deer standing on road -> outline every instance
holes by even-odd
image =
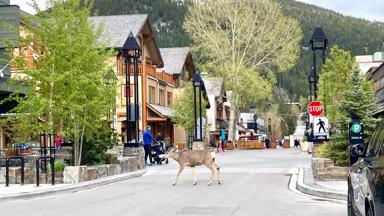
[[[187,150],[179,151],[175,148],[171,148],[164,156],[166,158],[171,158],[178,162],[180,166],[179,170],[173,185],[177,184],[180,175],[186,166],[192,167],[192,172],[194,183],[193,181],[193,185],[197,185],[196,171],[194,167],[204,165],[211,170],[211,174],[208,185],[209,187],[212,183],[212,181],[216,173],[218,184],[220,184],[220,175],[219,166],[215,162],[215,158],[211,154],[210,150]]]

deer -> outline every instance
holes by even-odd
[[[179,170],[175,180],[172,184],[174,187],[178,182],[178,180],[186,165],[187,166],[191,167],[192,171],[193,181],[193,185],[197,184],[196,172],[195,167],[203,165],[210,169],[211,173],[209,181],[208,186],[212,186],[212,181],[216,173],[217,181],[219,185],[221,184],[220,179],[220,175],[219,166],[215,162],[215,158],[211,154],[210,150],[186,150],[180,151],[176,148],[172,147],[165,153],[164,157],[168,159],[169,158],[173,159],[179,163]]]

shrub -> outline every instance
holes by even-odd
[[[118,164],[117,155],[113,153],[106,153],[105,152],[104,157],[105,164]]]
[[[54,168],[55,172],[63,172],[66,165],[67,164],[63,161],[65,160],[55,160]]]

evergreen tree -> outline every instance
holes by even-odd
[[[345,89],[341,94],[339,113],[334,119],[333,126],[336,130],[332,140],[330,143],[323,146],[322,156],[333,159],[336,163],[336,165],[348,165],[348,147],[349,143],[348,138],[348,125],[351,121],[350,114],[352,111],[360,117],[364,126],[365,136],[366,140],[371,135],[375,127],[375,125],[379,120],[372,117],[372,114],[375,109],[374,95],[373,90],[372,83],[366,80],[364,75],[361,75],[359,70],[355,68],[349,77],[347,81],[348,84]]]

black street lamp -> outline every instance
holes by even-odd
[[[254,128],[256,135],[258,132],[257,118],[257,115],[255,114],[253,115],[254,123]]]
[[[203,132],[202,111],[202,99],[204,98],[207,102],[206,108],[210,108],[210,105],[208,100],[206,91],[203,80],[202,79],[199,73],[196,73],[193,78],[192,82],[193,82],[194,102],[194,141],[202,141],[203,139]],[[197,118],[198,120],[197,112],[197,108],[199,111],[199,126],[200,124],[199,131],[199,137],[198,135]],[[199,99],[197,104],[197,94],[198,94]]]
[[[310,92],[310,101],[312,101],[312,98],[313,88],[315,85],[316,81],[315,77],[315,73],[316,73],[314,69],[312,68],[308,75],[309,86]]]
[[[268,121],[268,128],[270,135],[272,131],[271,128],[271,118],[269,118]]]
[[[122,53],[125,59],[126,89],[125,87],[126,93],[126,142],[124,143],[124,147],[139,147],[139,115],[138,92],[138,65],[140,61],[141,52],[142,52],[138,44],[136,39],[131,31],[121,50]],[[135,142],[131,142],[130,129],[130,122],[131,118],[130,109],[131,105],[130,94],[131,91],[130,74],[133,68],[133,81],[134,79],[133,86],[134,86],[133,93],[134,93],[133,97],[134,101],[133,105],[134,109],[132,121],[134,121],[134,131],[135,129],[134,138]]]
[[[321,26],[317,25],[310,40],[311,50],[312,48],[313,54],[313,61],[314,81],[314,89],[313,87],[314,94],[314,98],[316,101],[317,97],[317,89],[318,75],[317,71],[316,62],[317,57],[316,56],[316,52],[317,50],[321,50],[322,58],[322,62],[324,65],[325,61],[325,52],[327,48],[328,40]]]

